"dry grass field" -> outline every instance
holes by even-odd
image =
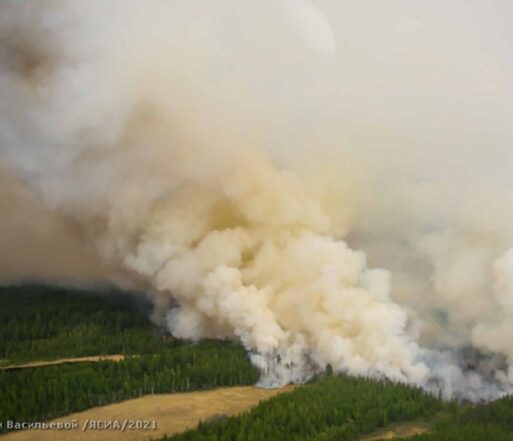
[[[292,390],[293,386],[280,389],[263,389],[250,386],[224,388],[208,391],[155,395],[151,395],[107,406],[99,407],[53,420],[59,422],[69,422],[76,419],[79,423],[79,429],[70,431],[30,430],[14,432],[0,436],[0,441],[141,441],[159,437],[165,434],[177,433],[196,426],[201,420],[238,414],[255,406],[261,401],[272,397],[283,392]],[[127,431],[113,430],[81,431],[85,423],[92,420],[111,421],[118,420],[122,423],[125,419],[132,420],[154,420],[157,426],[156,430],[131,430]]]
[[[99,356],[93,356],[70,358],[64,358],[55,360],[47,361],[38,361],[21,364],[2,366],[0,366],[0,370],[20,369],[25,368],[31,368],[48,366],[72,363],[91,362],[97,362],[106,360],[117,361],[121,361],[126,357],[123,355],[101,355]]]

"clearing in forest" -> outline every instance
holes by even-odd
[[[64,358],[48,361],[36,361],[27,363],[10,365],[4,366],[0,366],[0,370],[8,370],[30,368],[34,368],[55,365],[74,363],[89,362],[97,362],[110,360],[111,361],[120,361],[124,359],[125,355],[118,354],[114,355],[110,355],[88,356],[84,357]]]

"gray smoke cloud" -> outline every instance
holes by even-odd
[[[241,341],[262,373],[263,386],[304,381],[330,364],[335,371],[386,377],[442,391],[445,397],[492,398],[511,391],[513,383],[513,235],[511,199],[513,86],[511,56],[513,6],[504,2],[365,2],[288,0],[272,1],[52,1],[4,0],[0,6],[0,149],[2,192],[9,214],[0,221],[0,241],[7,250],[0,263],[2,281],[26,278],[66,282],[110,280],[125,286],[144,287],[155,304],[154,318],[177,336],[194,340],[206,337],[233,338]]]

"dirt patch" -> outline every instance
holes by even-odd
[[[360,438],[360,441],[372,441],[389,440],[401,438],[405,438],[420,434],[428,433],[430,431],[428,426],[420,423],[408,423],[405,424],[394,426],[380,431],[370,435]]]
[[[14,365],[0,366],[0,370],[9,370],[40,367],[73,363],[90,362],[96,362],[108,360],[115,361],[119,361],[123,360],[126,356],[117,354],[118,355],[107,355],[93,356],[83,357],[69,358],[65,358],[49,361],[38,361]]]
[[[63,441],[141,441],[177,433],[196,426],[200,421],[222,419],[246,411],[255,406],[261,401],[272,397],[283,392],[293,390],[293,386],[280,389],[262,389],[249,386],[222,388],[209,391],[157,395],[151,395],[107,406],[99,407],[53,420],[57,422],[70,422],[75,419],[79,424],[79,430],[64,431],[44,430],[30,430],[15,432],[0,436],[0,441],[51,441],[56,439]],[[154,421],[157,426],[155,430],[110,430],[82,431],[85,422],[93,420],[108,421],[118,421],[122,424],[125,419],[133,421],[141,420]]]

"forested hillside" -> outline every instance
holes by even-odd
[[[34,360],[117,353],[128,354],[126,360],[71,364],[24,369],[0,370],[0,421],[42,421],[89,408],[150,394],[201,390],[224,386],[255,384],[259,374],[249,361],[243,348],[231,342],[210,341],[194,344],[172,339],[164,342],[159,332],[150,322],[148,306],[137,298],[114,292],[104,294],[43,287],[0,288],[0,358],[4,358],[4,364]],[[235,440],[240,441],[278,440],[297,441],[356,441],[367,435],[398,424],[420,421],[431,429],[429,433],[410,437],[410,441],[513,441],[513,397],[487,404],[471,405],[453,402],[446,403],[416,388],[388,381],[335,375],[327,371],[324,377],[262,403],[252,411],[232,418],[218,418],[201,424],[198,428],[161,441]]]
[[[329,376],[264,402],[250,412],[236,417],[203,423],[196,429],[171,437],[165,437],[159,441],[249,441],[272,440],[303,441],[357,441],[370,434],[398,423],[421,423],[430,428],[430,433],[409,437],[407,441],[513,441],[513,396],[492,402],[473,405],[454,402],[443,402],[415,388],[386,381],[340,376]],[[371,438],[378,441],[379,434]]]
[[[277,440],[300,441],[306,440],[325,441],[334,441],[355,440],[362,434],[369,433],[379,428],[397,422],[420,418],[429,418],[449,406],[420,390],[402,384],[355,377],[342,376],[328,376],[318,381],[264,402],[252,411],[246,414],[220,421],[203,424],[197,429],[163,440],[184,441],[230,440],[244,441]]]
[[[255,384],[259,374],[250,363],[244,350],[238,345],[228,342],[210,341],[194,344],[172,339],[165,342],[160,332],[149,320],[149,305],[138,297],[114,291],[101,293],[40,286],[0,288],[0,355],[4,365],[26,361],[109,354],[134,354],[121,361],[104,361],[10,370],[0,370],[0,421],[42,421],[73,412],[149,394],[190,391],[225,386]]]
[[[165,347],[158,332],[148,319],[150,306],[137,297],[114,291],[98,293],[40,286],[0,287],[0,363],[6,364],[65,357],[112,354],[136,354],[157,352]]]

